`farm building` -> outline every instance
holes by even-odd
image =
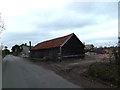
[[[26,42],[25,44],[20,45],[20,48],[22,48],[22,51],[20,53],[21,56],[25,57],[29,57],[30,49],[34,46],[31,46],[31,44],[30,45],[29,47]],[[32,42],[30,40],[29,44],[30,43]]]
[[[32,48],[31,51],[30,56],[33,57],[38,57],[43,58],[43,57],[51,59],[58,59],[72,57],[84,57],[85,53],[84,51],[84,47],[83,43],[77,38],[77,36],[73,33],[62,37],[61,37],[46,41],[39,43]]]
[[[103,48],[102,53],[104,54],[108,54],[113,53],[114,49],[115,49],[117,53],[119,48],[117,47],[106,47],[108,48]]]

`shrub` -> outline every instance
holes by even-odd
[[[115,58],[115,63],[118,65],[120,65],[120,48],[118,48],[118,53],[116,48],[115,47],[113,50],[113,54]]]
[[[4,49],[3,51],[2,49],[2,57],[3,59],[6,55],[10,54],[10,51],[8,49]]]
[[[119,86],[120,84],[120,77],[118,73],[119,73],[120,69],[120,67],[118,65],[112,64],[100,63],[97,63],[93,64],[90,66],[88,71],[91,76],[98,78],[102,80],[113,84]]]

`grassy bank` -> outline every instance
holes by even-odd
[[[119,75],[120,71],[120,66],[114,64],[102,63],[97,63],[90,65],[90,66],[88,71],[91,76],[101,80],[110,84],[116,85],[116,86],[120,87],[120,73]]]
[[[24,58],[34,62],[35,62],[39,61],[44,62],[48,60],[45,58],[36,58],[28,57],[24,57]]]
[[[59,62],[59,60],[53,59],[49,59],[45,57],[41,58],[37,58],[29,57],[24,57],[24,58],[29,60],[33,62],[40,62],[38,61],[43,62],[49,62],[47,61],[54,62]]]

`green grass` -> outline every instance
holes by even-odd
[[[26,57],[24,58],[30,60],[34,62],[35,61],[47,61],[47,59],[45,57],[41,58],[34,58],[30,57]]]
[[[29,57],[24,57],[24,58],[34,62],[40,61],[43,62],[59,62],[59,60],[55,59],[50,59],[45,57],[41,58],[37,58]]]
[[[97,63],[93,64],[90,66],[88,71],[91,76],[99,79],[104,81],[115,85],[120,86],[120,66],[113,64],[100,63]]]

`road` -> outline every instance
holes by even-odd
[[[3,60],[2,65],[3,69],[2,73],[3,79],[2,87],[5,88],[80,88],[80,87],[64,79],[58,75],[53,72],[49,70],[47,70],[43,68],[40,66],[35,65],[27,60],[26,60],[22,58],[10,55],[6,56]]]

